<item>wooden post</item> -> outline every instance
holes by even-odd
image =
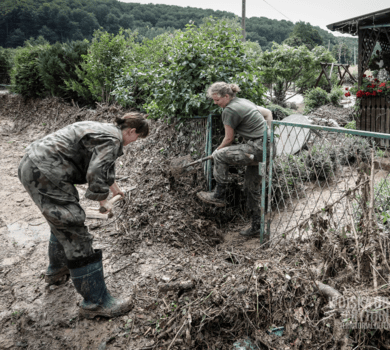
[[[364,30],[358,29],[358,89],[360,89],[362,85],[363,73],[364,75],[363,66],[363,46],[364,34]]]
[[[242,41],[245,42],[246,38],[245,22],[246,12],[246,0],[242,0],[242,37],[243,35]]]

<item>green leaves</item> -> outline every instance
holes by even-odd
[[[240,97],[250,98],[254,103],[261,104],[264,92],[260,79],[259,73],[253,60],[246,58],[245,47],[241,40],[241,31],[239,26],[227,26],[227,21],[208,18],[199,28],[192,24],[187,25],[185,31],[177,31],[164,49],[165,59],[162,63],[157,65],[150,63],[153,69],[138,69],[137,64],[133,67],[131,75],[127,75],[125,79],[118,77],[118,82],[113,93],[121,103],[130,104],[134,102],[124,95],[125,86],[133,85],[135,93],[139,87],[140,82],[147,82],[144,92],[145,102],[143,107],[152,118],[170,119],[174,117],[190,117],[196,115],[205,115],[218,111],[211,101],[206,99],[206,90],[208,86],[217,81],[235,82],[239,84],[242,90]],[[123,71],[122,76],[125,71],[129,72],[130,68]]]

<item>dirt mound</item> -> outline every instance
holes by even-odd
[[[311,220],[313,235],[304,239],[286,240],[280,237],[280,241],[260,247],[258,238],[243,239],[236,233],[245,223],[236,207],[222,209],[202,205],[195,196],[196,192],[206,188],[204,169],[200,164],[192,174],[176,178],[169,172],[171,158],[190,154],[194,159],[204,155],[204,134],[198,121],[168,125],[158,121],[150,121],[151,136],[128,146],[116,165],[119,185],[126,191],[126,199],[114,209],[115,217],[107,222],[92,220],[86,222],[94,236],[94,247],[103,249],[106,282],[113,295],[132,295],[135,307],[128,315],[111,320],[99,318],[91,321],[78,317],[76,301],[81,301],[69,280],[60,286],[45,287],[41,271],[45,269],[47,242],[40,242],[30,248],[20,247],[3,233],[0,247],[9,261],[0,265],[0,286],[2,294],[0,321],[0,348],[53,349],[231,349],[234,342],[248,336],[258,349],[346,349],[357,345],[372,344],[386,348],[390,346],[388,332],[380,327],[374,332],[348,328],[356,315],[371,316],[373,309],[386,311],[390,290],[387,283],[389,242],[384,231],[368,232],[363,224],[357,238],[349,231],[337,232],[331,224],[331,207]],[[2,199],[5,204],[14,192],[14,174],[25,144],[24,136],[30,128],[46,134],[75,121],[86,120],[110,121],[126,112],[116,106],[97,106],[96,110],[80,109],[54,98],[27,102],[16,96],[0,96],[1,118],[7,118],[7,128],[1,141],[2,162],[11,164],[6,173],[8,191]],[[364,297],[366,302],[357,306],[337,303],[337,299],[353,303],[354,296]],[[22,220],[15,206],[13,220]],[[87,187],[78,185],[81,199]],[[93,202],[82,199],[82,206],[92,206]],[[11,220],[7,215],[3,223],[8,227]],[[12,263],[12,256],[19,258]]]

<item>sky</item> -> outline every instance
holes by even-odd
[[[294,23],[300,21],[308,22],[312,25],[327,30],[326,25],[380,10],[390,8],[390,0],[355,0],[351,1],[335,0],[246,0],[246,17],[266,17],[272,19],[282,20],[283,19],[292,21]],[[139,0],[135,1],[125,0],[119,0],[123,2],[129,2],[145,4],[159,4],[174,5],[184,7],[193,7],[231,12],[241,16],[242,12],[242,0],[159,0],[155,1],[147,0]],[[334,35],[342,35],[336,32],[333,32]]]

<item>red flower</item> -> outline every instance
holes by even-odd
[[[379,81],[376,77],[374,80],[375,82],[379,82]]]
[[[356,97],[359,98],[361,98],[363,96],[364,92],[361,90],[360,90],[356,93]]]
[[[366,77],[366,74],[363,74],[363,78]]]
[[[375,88],[376,86],[376,84],[374,84],[370,87]]]
[[[348,91],[348,87],[346,87],[345,90]]]
[[[386,83],[382,83],[378,86],[381,87],[385,87],[386,85]]]
[[[372,96],[376,96],[377,94],[377,92],[375,90],[372,94]]]
[[[369,92],[365,92],[365,96],[370,96],[372,94]]]
[[[383,91],[381,90],[377,90],[378,93],[381,93]]]

